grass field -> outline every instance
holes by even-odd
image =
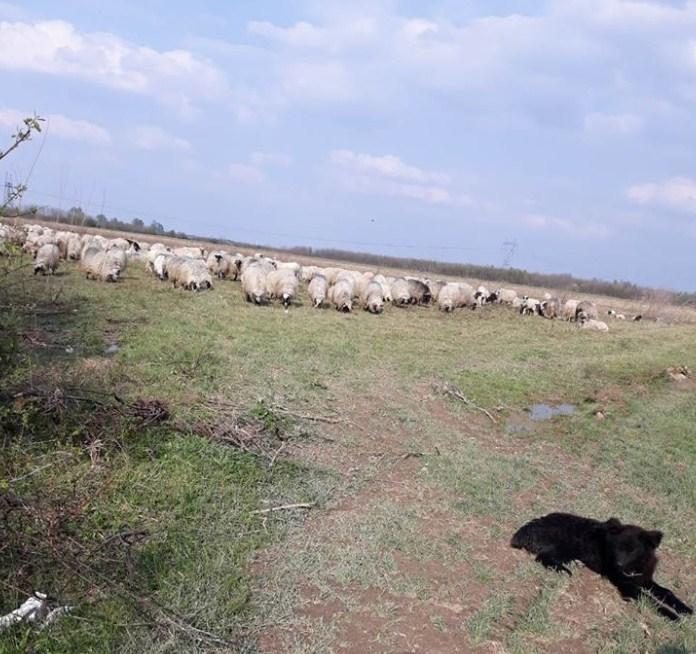
[[[692,324],[612,323],[609,334],[586,333],[569,324],[519,316],[501,306],[444,315],[431,308],[388,309],[380,316],[312,309],[307,303],[289,310],[245,305],[237,282],[219,282],[211,293],[191,294],[158,282],[135,263],[115,286],[85,281],[70,263],[54,278],[35,278],[23,268],[0,280],[0,389],[1,409],[0,512],[5,533],[0,545],[0,614],[14,609],[32,589],[46,592],[77,609],[43,632],[20,626],[0,636],[0,652],[287,652],[292,653],[621,652],[683,654],[696,651],[696,619],[667,624],[650,606],[624,603],[610,585],[578,566],[571,577],[550,573],[507,545],[514,529],[530,517],[557,509],[605,518],[613,515],[665,532],[657,578],[692,605],[696,603],[696,383],[670,381],[663,372],[670,365],[696,366],[696,333]],[[527,409],[536,402],[574,404],[575,413],[541,422],[531,420]],[[311,507],[257,512],[297,502]],[[154,399],[166,406],[168,417],[156,413]]]

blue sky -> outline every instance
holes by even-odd
[[[504,241],[518,241],[512,265],[533,270],[614,279],[683,290],[696,290],[696,120],[696,2],[631,2],[627,0],[489,1],[252,1],[148,2],[0,1],[0,137],[7,139],[23,114],[35,111],[49,119],[45,139],[37,138],[0,171],[30,182],[29,201],[115,216],[159,221],[173,229],[277,245],[308,245],[501,265]]]

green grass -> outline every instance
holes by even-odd
[[[176,291],[145,274],[136,263],[118,285],[86,282],[71,265],[53,280],[15,273],[12,283],[0,283],[0,305],[12,307],[2,315],[0,389],[61,388],[102,401],[108,408],[139,399],[164,400],[172,416],[168,423],[145,427],[87,403],[69,403],[63,412],[44,413],[29,403],[4,401],[0,409],[0,495],[9,489],[37,510],[39,518],[24,525],[28,533],[42,534],[42,516],[73,515],[57,530],[79,561],[110,535],[144,529],[149,537],[131,547],[104,547],[83,579],[56,564],[46,543],[33,543],[47,557],[22,568],[27,554],[0,548],[0,613],[16,607],[27,590],[48,590],[80,608],[40,635],[25,627],[0,635],[0,652],[138,652],[257,651],[259,638],[270,624],[278,626],[287,652],[326,652],[346,638],[339,621],[312,620],[299,613],[309,591],[322,601],[340,599],[358,623],[366,591],[381,594],[369,610],[402,618],[400,601],[425,604],[425,628],[474,644],[495,638],[513,652],[549,652],[566,635],[552,609],[567,581],[532,564],[503,566],[511,532],[526,519],[553,510],[568,510],[603,518],[613,515],[666,532],[658,578],[692,604],[696,598],[696,451],[693,385],[685,390],[663,378],[665,367],[684,364],[696,370],[696,335],[691,325],[612,323],[610,334],[585,333],[566,323],[522,318],[500,306],[446,316],[429,308],[391,309],[380,316],[314,310],[306,303],[285,313],[278,307],[256,307],[243,303],[238,283],[219,282],[213,292],[197,294]],[[619,618],[583,634],[598,652],[684,652],[696,650],[695,621],[667,625],[648,608],[618,604]],[[264,431],[265,445],[274,450],[288,437],[288,450],[273,463],[210,439],[196,426],[229,418],[215,408],[223,404]],[[165,621],[154,604],[144,608],[132,600],[132,593],[163,606],[189,624],[235,643],[221,646]],[[535,402],[576,404],[576,414],[542,423],[529,422],[525,409]],[[252,514],[255,509],[295,502],[316,503],[308,526],[302,513]],[[438,390],[444,381],[457,386],[473,403],[489,410],[497,422]],[[465,605],[457,628],[437,608],[437,602]],[[338,423],[296,419],[276,407],[298,414],[335,417]],[[439,565],[459,571],[449,579],[435,579]],[[521,421],[527,430],[508,431],[507,421]],[[259,571],[252,564],[259,556],[267,563]],[[117,354],[104,353],[111,343],[119,344]],[[478,599],[466,603],[469,585]]]

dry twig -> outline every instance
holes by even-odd
[[[497,421],[493,415],[486,409],[475,404],[466,396],[463,393],[460,389],[447,383],[444,383],[441,388],[443,393],[461,401],[465,404],[484,414],[496,425]]]

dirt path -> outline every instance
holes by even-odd
[[[570,579],[542,571],[527,555],[509,548],[509,537],[523,515],[545,495],[555,496],[559,482],[569,487],[569,476],[581,487],[592,479],[591,469],[559,448],[544,446],[545,467],[523,489],[511,496],[509,506],[489,514],[458,509],[469,500],[457,484],[439,483],[438,461],[467,455],[470,450],[485,453],[486,461],[513,457],[529,461],[540,445],[512,439],[483,415],[469,412],[421,387],[417,412],[408,398],[394,390],[387,393],[383,405],[402,409],[414,419],[387,420],[377,406],[354,417],[361,429],[334,427],[322,433],[333,441],[318,441],[295,450],[291,455],[324,465],[339,476],[341,490],[328,507],[315,511],[291,531],[282,546],[263,553],[253,565],[259,584],[255,597],[262,614],[261,648],[264,653],[335,652],[345,654],[376,654],[494,652],[593,652],[592,634],[614,628],[625,611],[630,611],[607,584],[581,568]],[[495,476],[484,476],[471,493],[484,503],[505,492],[494,484]]]

